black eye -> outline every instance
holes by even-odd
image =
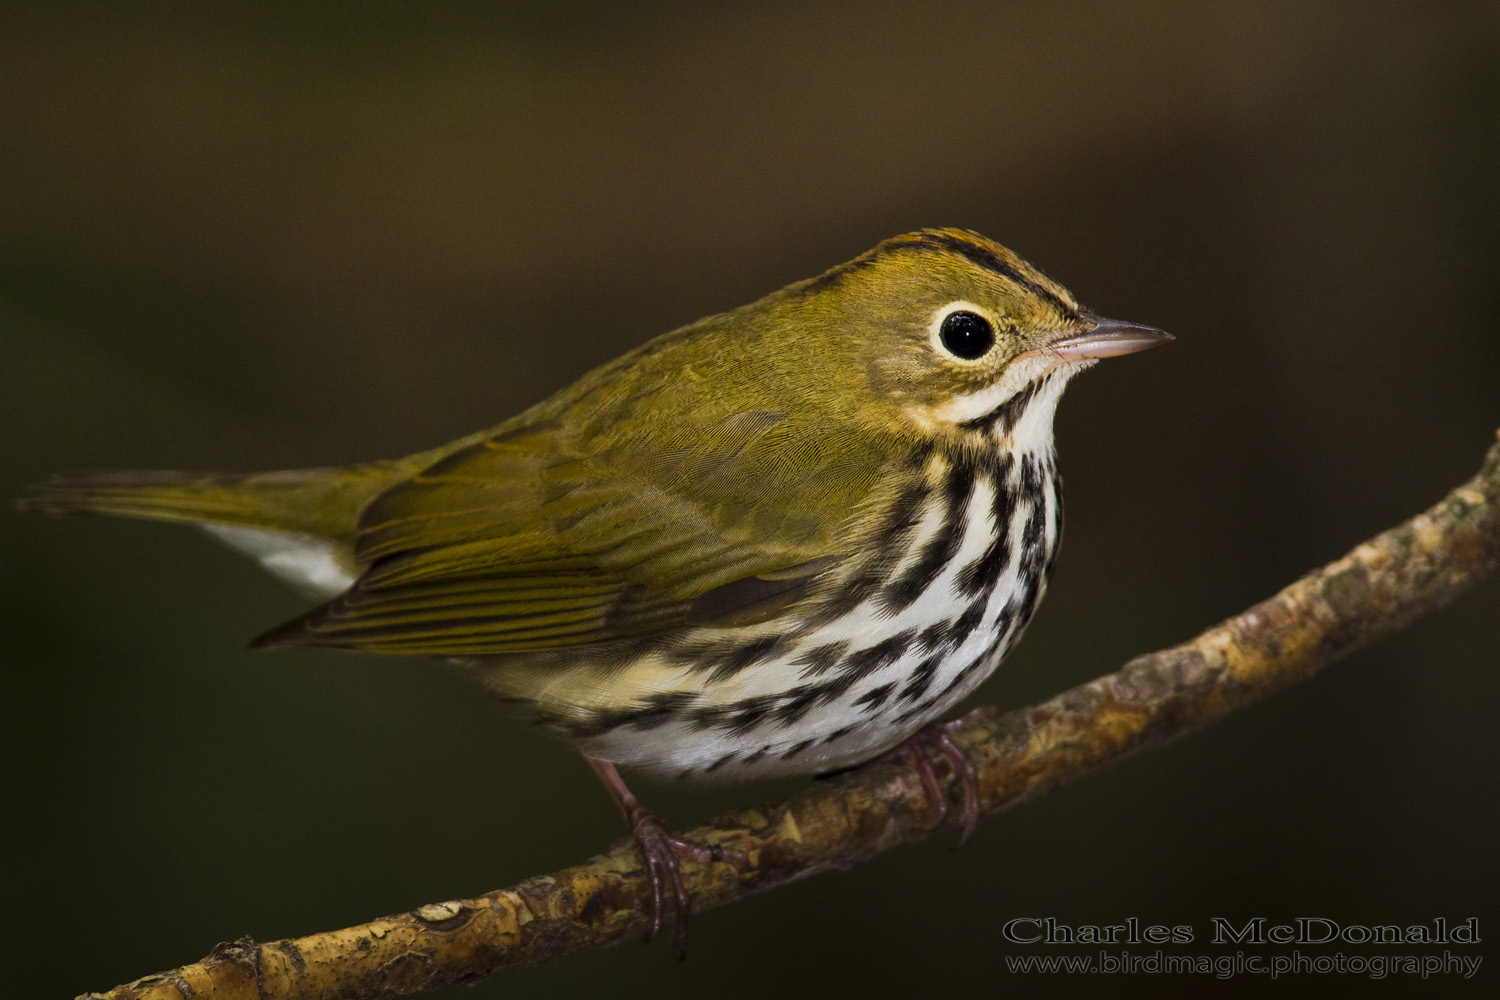
[[[942,345],[954,356],[964,360],[975,360],[986,354],[994,344],[995,338],[994,329],[989,321],[976,313],[959,310],[951,313],[944,318],[939,333]]]

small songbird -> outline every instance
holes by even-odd
[[[676,862],[702,849],[671,838],[625,787],[616,764],[668,775],[734,779],[827,772],[866,762],[924,734],[963,772],[964,758],[934,722],[990,674],[1020,636],[1044,591],[1063,523],[1051,425],[1066,382],[1098,359],[1142,351],[1171,338],[1153,328],[1102,319],[1082,309],[1071,294],[1005,248],[973,232],[939,228],[898,236],[820,275],[654,339],[496,427],[403,460],[251,475],[138,472],[61,477],[36,487],[21,506],[50,513],[93,512],[195,523],[326,602],[255,640],[254,646],[322,646],[453,659],[504,698],[522,701],[578,745],[625,813],[652,887],[655,931],[670,893],[680,943],[689,905]],[[970,785],[965,826],[978,815]]]

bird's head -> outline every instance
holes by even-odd
[[[848,383],[842,395],[874,402],[885,418],[896,417],[927,433],[1004,435],[1016,432],[1023,414],[1030,410],[1027,422],[1049,426],[1056,400],[1067,380],[1099,359],[1137,352],[1166,342],[1171,336],[1151,327],[1103,319],[1081,308],[1069,292],[1003,246],[971,231],[931,228],[886,240],[870,251],[815,278],[787,288],[781,303],[799,312],[799,321],[779,327],[813,341],[827,377]]]

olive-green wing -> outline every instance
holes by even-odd
[[[467,445],[376,498],[362,514],[355,558],[367,569],[351,589],[336,599],[256,641],[258,645],[315,644],[384,652],[453,655],[511,652],[593,643],[697,624],[730,627],[767,619],[793,603],[841,556],[838,528],[867,496],[887,455],[881,442],[838,426],[798,424],[782,413],[737,413],[636,438],[626,433],[592,433],[585,448],[554,421],[537,421]]]

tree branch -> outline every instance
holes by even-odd
[[[1428,510],[1358,546],[1342,558],[1303,577],[1274,596],[1177,647],[1138,657],[1120,669],[1036,706],[964,725],[953,736],[977,764],[983,810],[991,813],[1038,795],[1131,751],[1175,739],[1289,684],[1306,679],[1334,660],[1446,603],[1481,579],[1500,562],[1500,446],[1490,448],[1480,473]],[[406,994],[463,982],[645,932],[646,889],[634,847],[624,847],[583,864],[470,899],[438,903],[350,928],[260,944],[247,938],[218,946],[200,962],[95,995],[113,1000],[201,1000],[227,998],[360,998]],[[685,881],[700,911],[798,878],[841,868],[925,835],[926,794],[914,769],[904,761],[879,763],[814,785],[779,806],[747,809],[685,834],[689,840],[744,851],[750,864],[682,862]],[[935,760],[946,791],[957,799],[957,781],[943,760]]]

